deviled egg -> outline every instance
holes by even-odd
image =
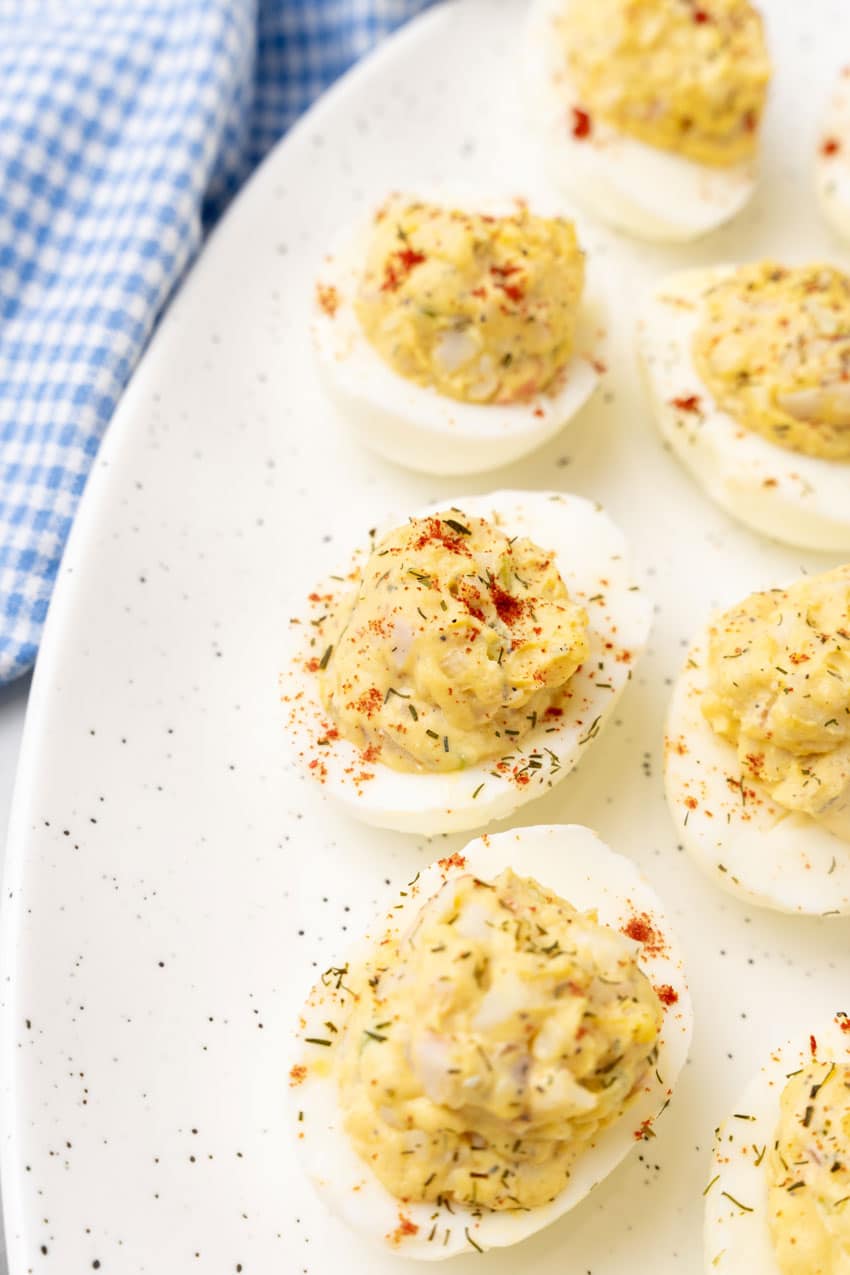
[[[791,267],[764,260],[753,264],[684,271],[661,281],[645,308],[638,329],[639,349],[660,431],[675,453],[719,505],[746,525],[785,543],[820,550],[850,550],[850,275],[831,265],[819,264]]]
[[[727,890],[752,902],[785,912],[850,915],[850,565],[817,576],[802,578],[787,587],[753,594],[715,619],[691,647],[685,667],[674,687],[667,725],[665,770],[668,802],[686,848],[702,868]]]
[[[723,1275],[843,1275],[850,1267],[850,1019],[842,1011],[803,1038],[775,1049],[743,1094],[734,1112],[717,1131],[711,1175],[706,1191],[705,1234],[705,1272]]]
[[[480,839],[418,873],[355,948],[322,974],[302,1012],[289,1088],[298,1148],[310,1179],[325,1202],[365,1238],[410,1259],[434,1260],[517,1243],[574,1207],[644,1137],[667,1102],[687,1055],[693,1015],[678,950],[660,902],[631,862],[609,850],[592,831],[576,825],[525,828]]]
[[[841,73],[825,115],[818,140],[815,169],[816,187],[824,213],[836,232],[846,238],[850,238],[850,67],[845,67]]]
[[[563,217],[535,215],[522,200],[439,202],[395,193],[357,229],[344,233],[322,266],[316,289],[315,342],[325,383],[363,443],[395,463],[430,473],[463,474],[495,468],[519,458],[557,433],[590,398],[602,371],[603,320],[598,300],[585,298],[585,260],[571,222]]]
[[[734,216],[749,199],[755,186],[759,131],[771,70],[759,12],[745,0],[535,0],[528,27],[526,73],[533,122],[541,131],[554,177],[609,224],[642,238],[661,241],[685,241],[700,236]]]
[[[354,816],[370,824],[428,835],[483,826],[547,791],[575,765],[614,707],[647,640],[651,605],[632,582],[625,539],[600,507],[574,495],[507,491],[432,507],[374,537],[369,551],[340,575],[318,585],[290,626],[290,659],[281,683],[291,749],[307,771]]]

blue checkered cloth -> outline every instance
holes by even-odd
[[[57,569],[74,514],[105,427],[166,301],[213,223],[246,176],[317,94],[385,34],[425,6],[427,0],[37,0],[0,0],[0,609],[0,683],[23,674],[34,661]]]

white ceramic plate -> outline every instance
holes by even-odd
[[[317,261],[339,222],[388,187],[513,175],[518,191],[535,177],[539,160],[522,127],[515,52],[524,6],[511,0],[466,0],[427,15],[329,95],[274,154],[233,209],[170,311],[124,400],[95,468],[65,560],[36,677],[10,837],[4,925],[3,1172],[11,1271],[137,1274],[396,1272],[397,1259],[378,1258],[325,1213],[296,1169],[285,1122],[285,1069],[294,1014],[313,977],[375,913],[377,900],[459,836],[432,843],[358,827],[333,812],[314,788],[285,767],[276,689],[283,632],[294,602],[384,513],[495,486],[563,487],[600,500],[631,535],[640,581],[658,602],[654,642],[611,725],[571,778],[522,814],[523,820],[584,822],[638,862],[667,905],[685,944],[697,1018],[693,1060],[656,1135],[569,1217],[516,1250],[486,1257],[488,1272],[573,1273],[695,1275],[701,1268],[701,1212],[712,1130],[761,1060],[765,1041],[797,1034],[844,1004],[848,924],[757,913],[714,889],[678,849],[662,796],[659,753],[668,688],[689,637],[714,607],[760,585],[832,563],[759,541],[710,505],[657,440],[632,364],[632,298],[664,270],[761,253],[839,254],[818,216],[809,181],[819,103],[810,86],[832,83],[845,0],[766,3],[780,76],[769,113],[764,188],[742,219],[691,252],[638,245],[582,222],[581,234],[613,280],[614,371],[581,422],[533,458],[478,481],[416,478],[360,451],[318,389],[305,322]]]

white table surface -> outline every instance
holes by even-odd
[[[2,873],[5,857],[6,832],[23,727],[30,680],[27,676],[10,686],[0,689],[0,873]],[[0,1275],[8,1275],[2,1229],[2,1217],[0,1217]]]

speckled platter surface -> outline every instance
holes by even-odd
[[[520,811],[521,822],[583,822],[639,864],[679,925],[697,1013],[693,1056],[655,1139],[642,1146],[572,1214],[516,1250],[480,1258],[493,1271],[691,1274],[701,1271],[701,1212],[713,1130],[773,1041],[803,1032],[841,1006],[847,983],[847,921],[789,918],[755,910],[716,890],[680,850],[663,799],[660,765],[665,705],[687,641],[716,605],[836,561],[760,541],[712,507],[658,440],[633,366],[633,302],[663,271],[756,255],[846,258],[817,215],[811,175],[818,112],[845,50],[835,38],[847,21],[843,0],[764,0],[777,73],[767,124],[763,182],[752,206],[731,226],[688,250],[641,246],[579,218],[580,238],[609,273],[614,324],[612,367],[596,400],[567,433],[508,472],[450,481],[413,476],[361,452],[319,389],[306,328],[316,264],[338,225],[388,188],[455,181],[536,186],[541,162],[521,117],[515,55],[524,6],[511,0],[461,0],[421,19],[331,93],[276,151],[234,207],[170,311],[125,398],[96,466],[65,561],[35,681],[10,838],[4,914],[3,1180],[11,1271],[111,1273],[400,1271],[400,1259],[378,1256],[327,1215],[296,1168],[284,1111],[293,1017],[316,972],[332,964],[389,889],[465,838],[428,842],[354,826],[286,764],[277,686],[283,631],[299,597],[385,514],[493,487],[564,488],[601,501],[630,536],[638,579],[655,600],[655,635],[613,721],[574,774],[545,799]]]

